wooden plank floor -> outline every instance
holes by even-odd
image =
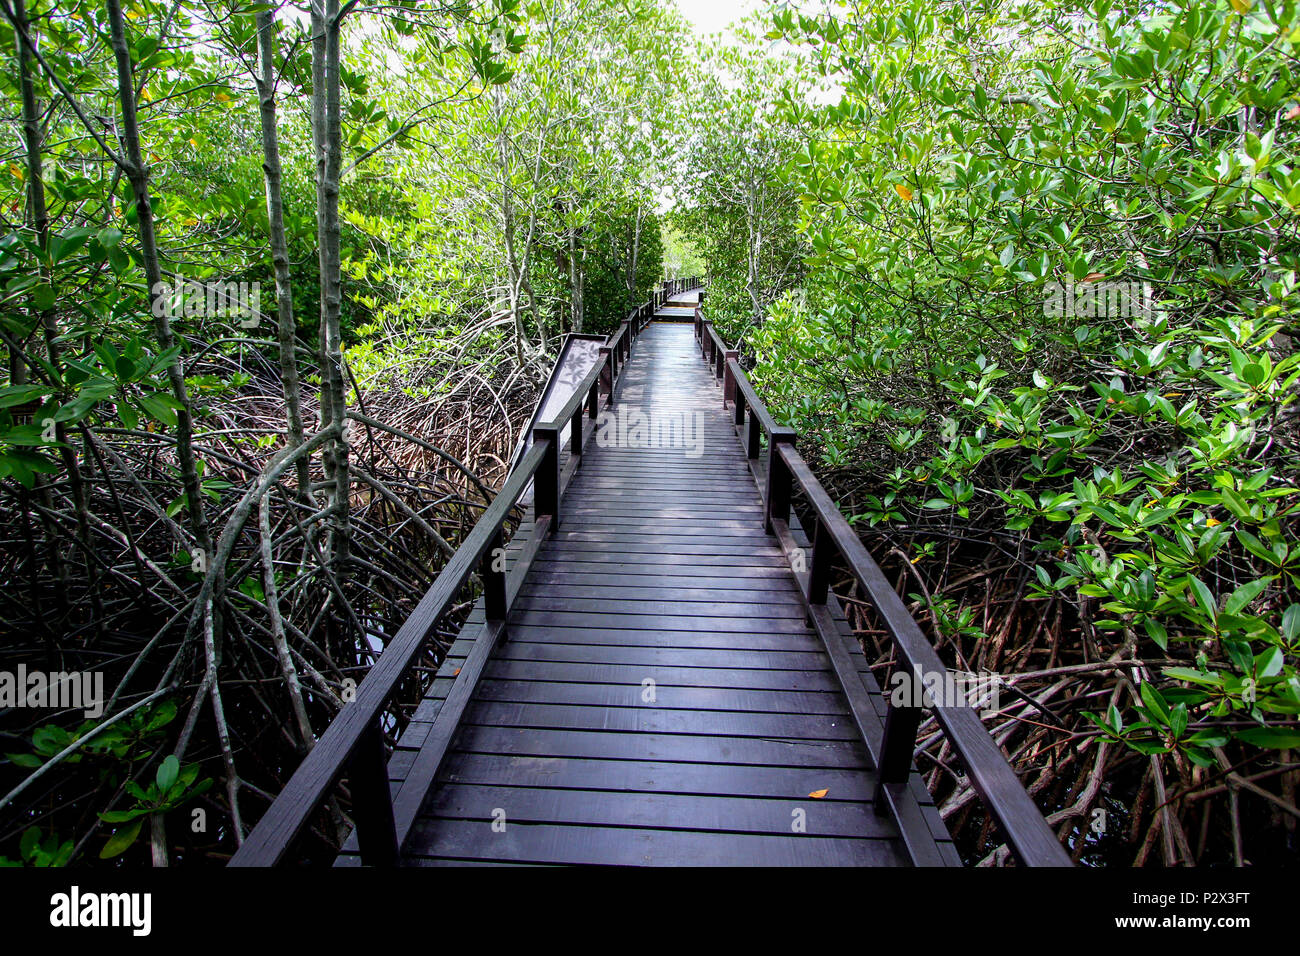
[[[696,290],[680,293],[669,298],[664,305],[656,314],[656,318],[661,321],[676,321],[693,322],[695,306],[700,302],[700,290]]]
[[[593,437],[563,498],[560,523],[517,586],[506,636],[491,659],[403,853],[404,864],[823,865],[904,866],[912,862],[907,847],[921,843],[949,864],[960,862],[928,793],[914,774],[908,791],[917,811],[904,835],[891,815],[873,812],[874,774],[824,650],[805,620],[793,576],[776,540],[762,530],[762,496],[688,323],[654,322],[636,340],[616,396],[615,411],[630,418],[688,414],[702,431],[703,449],[604,446]],[[482,606],[476,608],[389,762],[391,785],[397,792],[482,626]],[[885,707],[855,640],[845,624],[842,635],[880,717]],[[348,842],[337,863],[357,865],[355,842]],[[511,543],[512,554],[522,548],[531,520]]]

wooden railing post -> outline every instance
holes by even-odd
[[[399,853],[394,814],[388,776],[386,751],[382,730],[376,721],[365,730],[358,741],[348,766],[348,779],[352,802],[352,812],[362,863],[367,866],[392,867],[397,865]]]
[[[604,365],[600,377],[606,382],[611,402],[613,394],[615,380],[614,375],[614,359],[613,349],[609,346],[600,346],[599,352]]]
[[[570,457],[580,462],[582,453],[584,408],[580,405],[575,410],[569,422],[570,430]]]
[[[724,408],[727,401],[736,401],[735,381],[730,364],[731,360],[739,360],[739,350],[726,350],[723,354],[724,369],[723,374],[723,394]]]
[[[878,815],[886,814],[890,805],[883,792],[886,786],[905,784],[912,765],[916,739],[923,712],[920,702],[914,702],[908,706],[889,706],[886,716],[874,808]]]
[[[773,519],[788,521],[790,512],[791,494],[791,476],[788,466],[780,454],[778,446],[782,444],[794,444],[797,434],[793,428],[782,426],[774,426],[769,433],[767,480],[765,492],[765,528],[768,533],[774,533]]]
[[[599,380],[593,384],[588,393],[586,404],[588,417],[593,420],[597,419],[599,410]],[[602,352],[606,351],[603,346]]]
[[[624,320],[621,325],[623,334],[620,340],[620,346],[623,354],[620,357],[621,362],[626,361],[630,354],[631,342],[632,334],[630,330],[631,323],[628,320]]]
[[[498,528],[493,536],[481,562],[480,574],[483,584],[483,592],[485,616],[487,621],[505,620],[507,613],[507,596],[504,541],[502,530]]]
[[[559,459],[559,428],[552,425],[540,425],[534,427],[532,431],[534,443],[549,441],[549,445],[534,479],[534,516],[538,519],[550,515],[552,528],[558,526],[560,518],[559,511],[560,472]]]
[[[807,596],[810,604],[825,604],[827,600],[831,559],[835,545],[826,529],[824,521],[818,520],[814,534],[807,586]]]
[[[749,411],[749,418],[746,446],[747,458],[752,459],[758,459],[761,445],[761,421],[756,411],[752,407]]]

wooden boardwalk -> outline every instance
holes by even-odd
[[[326,805],[346,777],[347,805],[356,829],[335,859],[336,865],[960,865],[960,857],[911,761],[922,717],[929,712],[1020,865],[1069,866],[1071,860],[977,715],[984,703],[911,694],[886,701],[828,585],[832,566],[846,569],[890,640],[894,671],[942,689],[952,676],[888,580],[797,449],[795,431],[775,421],[703,311],[698,277],[663,282],[609,337],[569,337],[505,481],[343,707],[232,857],[232,867],[264,867],[290,863],[305,832],[328,842]],[[431,639],[472,581],[482,594],[397,741],[400,688],[430,652]],[[508,544],[501,544],[515,508],[526,510]],[[812,540],[799,524],[798,509],[813,520]]]
[[[402,864],[825,865],[905,866],[914,863],[961,863],[927,791],[913,772],[900,798],[909,811],[877,813],[875,767],[823,643],[809,622],[794,574],[778,539],[764,530],[764,502],[757,479],[763,463],[750,460],[689,324],[671,321],[694,315],[691,294],[669,301],[636,339],[607,413],[628,421],[630,442],[607,442],[592,434],[564,495],[561,516],[521,577],[511,581],[507,625],[459,719],[450,726],[439,715],[485,625],[480,601],[387,764],[395,803],[409,786],[423,805],[400,852]],[[840,639],[871,705],[867,733],[883,733],[885,706],[855,639],[837,612]],[[639,414],[653,425],[686,423],[680,447],[632,447]],[[432,736],[449,735],[450,745],[432,786],[419,772],[419,751]],[[529,547],[533,521],[525,520],[509,547],[510,565]],[[356,841],[348,842],[336,864],[358,865]]]

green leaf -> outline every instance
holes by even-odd
[[[179,774],[180,767],[178,758],[173,754],[165,758],[159,766],[156,772],[156,781],[159,791],[165,794],[176,781]]]
[[[1167,650],[1168,646],[1168,632],[1164,624],[1154,618],[1148,617],[1143,621],[1143,625],[1149,637],[1163,650]]]
[[[1268,586],[1270,579],[1259,579],[1241,586],[1235,590],[1225,603],[1225,612],[1232,615],[1238,614]]]
[[[35,853],[39,845],[40,831],[38,827],[33,826],[24,831],[20,839],[19,850],[21,856],[25,859],[31,859]]]
[[[140,807],[127,810],[119,810],[102,812],[98,814],[101,820],[110,823],[119,823],[128,822],[150,813],[149,808]]]
[[[51,389],[38,385],[11,385],[0,388],[0,408],[6,408],[36,400],[51,393]]]
[[[1208,616],[1212,622],[1217,620],[1217,605],[1210,589],[1197,577],[1190,575],[1186,579],[1193,591],[1197,603]]]
[[[33,289],[33,307],[39,311],[46,311],[53,308],[56,298],[55,288],[43,283]]]
[[[140,831],[144,818],[140,818],[115,831],[98,855],[100,859],[108,859],[118,856],[127,850],[135,841]]]
[[[1300,604],[1293,604],[1288,607],[1282,618],[1280,631],[1284,639],[1288,641],[1294,641],[1300,633]]]
[[[177,416],[175,407],[179,404],[170,396],[159,393],[155,393],[142,396],[138,399],[139,404],[150,417],[172,427],[177,424]]]
[[[1170,718],[1170,712],[1167,704],[1164,699],[1149,681],[1144,681],[1140,686],[1140,695],[1147,708],[1164,723],[1168,725]]]
[[[1270,749],[1288,749],[1300,747],[1300,730],[1282,727],[1259,727],[1237,732],[1233,735],[1244,742],[1260,747]]]

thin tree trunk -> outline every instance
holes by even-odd
[[[119,94],[123,113],[122,138],[126,153],[124,163],[135,201],[142,258],[158,344],[163,351],[172,350],[177,344],[166,310],[156,302],[163,286],[149,185],[149,172],[143,161],[141,150],[131,63],[120,0],[106,0],[110,31],[110,42],[116,58]],[[199,547],[207,557],[211,552],[211,538],[193,450],[193,422],[179,354],[168,365],[167,372],[173,395],[181,407],[177,411],[177,456],[187,501],[191,530]]]
[[[50,225],[43,180],[42,137],[29,52],[23,42],[18,44],[24,139],[27,157],[29,202],[38,247],[48,253],[50,249]],[[78,535],[90,590],[95,630],[101,633],[104,614],[96,566],[92,557],[88,510],[88,494],[77,455],[69,441],[65,423],[55,421],[54,432],[60,457],[67,472],[77,517]],[[48,360],[59,377],[59,395],[64,398],[58,339],[59,330],[53,306],[39,311],[39,322],[44,334]],[[23,0],[14,0],[13,10],[16,21],[31,36]],[[53,288],[53,279],[48,266],[41,265],[46,284]],[[66,574],[66,564],[60,560],[54,570],[60,574]]]
[[[314,746],[315,738],[303,698],[301,686],[289,647],[279,607],[278,585],[275,579],[269,511],[270,511],[269,493],[263,496],[259,504],[260,555],[262,561],[265,604],[270,612],[273,644],[290,699],[292,709],[305,752]]]
[[[628,294],[624,312],[630,311],[636,304],[637,272],[641,231],[643,216],[643,208],[638,202],[637,213],[633,233],[629,268],[626,282]]]
[[[257,78],[264,159],[263,165],[268,213],[270,250],[275,275],[280,373],[286,405],[287,445],[294,449],[303,443],[304,433],[302,419],[300,382],[296,357],[296,320],[294,314],[287,242],[285,233],[281,166],[279,157],[274,72],[274,10],[266,9],[257,14],[260,72]],[[310,477],[310,461],[305,457],[298,460],[296,468],[299,497],[307,504],[311,504]]]
[[[23,42],[16,37],[21,89],[24,140],[27,156],[29,205],[38,246],[46,251],[49,247],[49,223],[44,191],[40,122],[31,70],[31,53]],[[79,531],[84,548],[89,540],[84,507],[84,485],[81,481],[76,459],[67,444],[63,423],[56,423],[55,436],[60,445],[60,455],[73,480],[77,503]],[[55,591],[61,616],[67,610],[68,570],[59,549],[57,535],[47,533],[45,541],[47,562],[55,580],[60,583]],[[38,311],[36,323],[44,329],[49,361],[55,369],[59,368],[56,319],[52,308]],[[11,385],[25,384],[28,380],[28,366],[16,347],[11,347]],[[34,43],[38,39],[30,30],[23,0],[14,0],[13,11],[16,31],[28,33]],[[51,670],[60,666],[61,648],[47,630],[46,651]],[[49,484],[38,478],[37,494],[47,514],[55,511]],[[95,615],[98,620],[103,618],[97,587],[93,583],[94,566],[87,549],[85,557],[95,599]],[[47,283],[51,281],[47,267],[40,265]]]
[[[576,227],[570,227],[568,231],[568,265],[571,299],[571,331],[575,333],[582,333],[583,323],[582,272],[579,260],[579,252]]]
[[[523,270],[519,263],[515,243],[515,225],[513,201],[510,185],[510,169],[509,154],[506,143],[504,125],[501,119],[501,90],[497,87],[493,92],[493,117],[501,127],[498,132],[496,145],[502,183],[501,203],[502,217],[502,232],[506,255],[508,299],[514,326],[516,363],[523,365],[523,344],[526,334],[518,305],[523,277]]]
[[[317,156],[317,217],[321,294],[320,342],[322,365],[321,401],[323,425],[338,424],[340,435],[328,446],[324,457],[331,486],[331,530],[328,560],[340,582],[350,557],[350,488],[348,450],[346,438],[346,400],[341,348],[341,271],[339,206],[339,178],[341,167],[340,64],[339,0],[312,0],[313,51],[313,118]]]
[[[153,813],[149,815],[151,856],[152,864],[155,868],[164,868],[169,866],[169,850],[166,834],[165,817],[164,813]]]

